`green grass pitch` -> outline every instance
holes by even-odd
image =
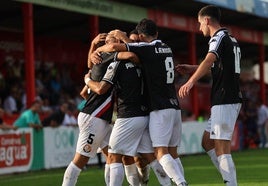
[[[251,150],[247,150],[239,152],[233,152],[233,158],[236,165],[238,181],[240,186],[268,186],[268,149],[255,149]],[[185,176],[190,186],[224,186],[220,175],[217,171],[213,166],[209,158],[206,154],[200,154],[198,155],[194,155],[184,156],[181,158],[185,171]],[[21,173],[8,175],[0,175],[0,185],[3,186],[50,186],[60,186],[65,169],[56,169],[52,170],[45,170],[25,173]],[[93,166],[89,166],[87,170],[82,171],[79,177],[78,181],[77,186],[103,186],[105,185],[103,176],[104,170],[97,168]],[[159,186],[159,185],[153,172],[151,172],[149,186]],[[128,185],[125,179],[123,186],[128,186]]]

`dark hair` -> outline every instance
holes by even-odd
[[[135,29],[133,30],[129,33],[129,36],[133,34],[137,34],[138,36],[138,31]]]
[[[157,27],[155,23],[155,22],[149,19],[144,18],[144,19],[141,20],[136,27],[136,29],[139,35],[140,34],[144,34],[148,36],[155,36],[157,33]]]
[[[218,22],[220,22],[221,16],[221,12],[219,8],[213,5],[209,5],[204,7],[198,12],[198,16],[208,16],[212,18],[210,19],[213,19]]]

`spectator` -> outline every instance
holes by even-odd
[[[17,127],[15,128],[20,128],[31,127],[37,130],[38,130],[42,129],[42,125],[40,120],[39,113],[41,111],[42,105],[42,101],[39,99],[34,101],[30,108],[21,113],[18,119],[14,122],[13,126]]]
[[[75,116],[76,109],[76,105],[75,105],[74,101],[69,100],[68,105],[67,112],[65,114],[64,119],[62,123],[63,126],[78,126],[77,124],[77,120]]]
[[[4,122],[3,117],[5,112],[4,109],[0,108],[0,129],[4,130],[15,129],[17,129],[15,127]]]
[[[4,109],[8,115],[10,115],[14,113],[18,113],[17,101],[16,101],[18,93],[17,87],[13,86],[10,90],[9,94],[4,100],[4,101],[3,105]]]
[[[63,122],[68,109],[68,104],[66,103],[62,103],[60,106],[60,108],[44,119],[42,123],[43,125],[43,126],[47,127],[48,126],[52,127],[56,127],[60,126]]]
[[[264,148],[266,144],[266,140],[267,140],[265,129],[265,125],[268,120],[268,109],[266,105],[264,104],[263,104],[262,100],[258,100],[257,105],[258,109],[257,113],[258,111],[258,118],[257,122],[258,128],[258,133],[260,140],[260,145],[258,145],[262,148]]]

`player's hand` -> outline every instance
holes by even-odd
[[[187,83],[186,83],[182,86],[180,88],[178,92],[180,98],[183,98],[187,96],[188,94],[189,96],[189,93],[194,84],[193,83],[188,81]]]
[[[101,59],[100,54],[97,50],[93,52],[90,56],[90,60],[94,65],[99,64],[102,62],[102,57]]]
[[[93,39],[91,43],[94,45],[96,45],[100,43],[101,42],[105,42],[105,41],[107,34],[108,33],[101,33],[99,34]]]

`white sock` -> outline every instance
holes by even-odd
[[[215,149],[210,149],[212,150],[207,151],[208,156],[210,157],[212,162],[219,172],[220,172],[219,165],[219,163],[218,158],[216,154]]]
[[[223,154],[218,157],[219,167],[222,177],[224,181],[227,186],[237,186],[236,170],[235,167],[234,162],[233,162],[231,154]]]
[[[139,179],[138,171],[135,162],[134,164],[128,165],[124,165],[125,170],[125,174],[128,182],[130,185],[135,186],[139,185],[140,180]]]
[[[148,163],[146,166],[142,168],[138,167],[137,167],[140,180],[141,184],[142,185],[146,185],[148,183],[150,174],[150,166]]]
[[[109,186],[110,184],[110,164],[105,164],[105,168],[104,175],[106,186]]]
[[[184,169],[181,162],[180,158],[179,157],[174,160],[177,162],[177,163],[179,167],[180,171],[184,177]]]
[[[110,166],[110,186],[118,186],[122,185],[124,177],[124,171],[123,164],[121,163],[111,163]]]
[[[170,154],[166,154],[160,158],[159,162],[162,166],[165,171],[170,178],[178,185],[183,182],[186,182],[184,177],[178,165],[174,159],[172,158]]]
[[[163,168],[157,160],[155,160],[151,162],[150,165],[154,172],[154,173],[156,176],[160,184],[164,186],[171,186],[171,182],[170,178],[166,173]]]
[[[76,166],[73,162],[70,162],[70,163],[66,169],[64,174],[62,186],[75,186],[76,183],[79,175],[81,171],[81,169]]]

